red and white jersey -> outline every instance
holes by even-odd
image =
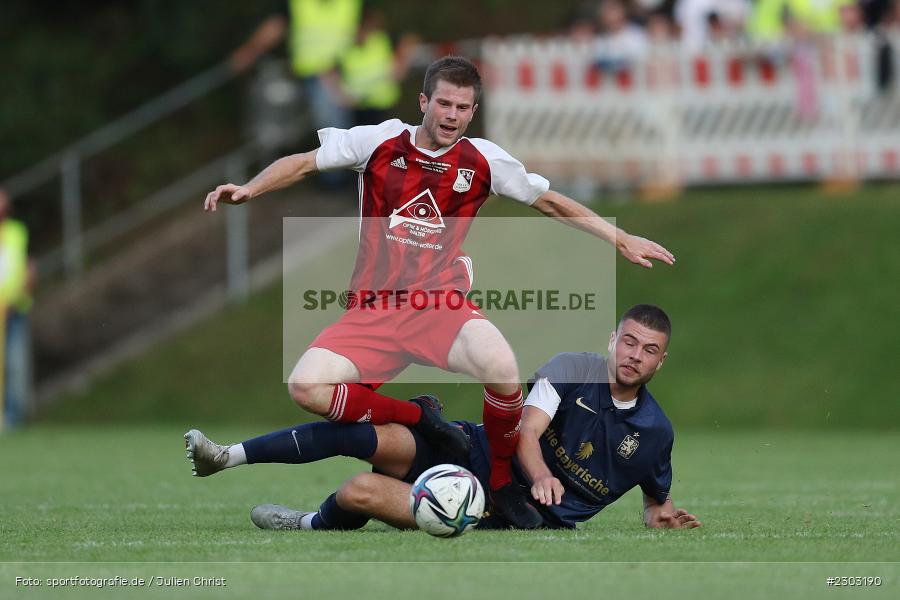
[[[549,182],[541,176],[527,172],[522,164],[498,146],[484,139],[463,137],[451,146],[431,151],[414,146],[416,127],[394,119],[377,125],[355,127],[348,130],[328,128],[318,131],[321,146],[316,155],[317,169],[324,171],[348,167],[360,173],[359,184],[361,223],[358,255],[349,290],[470,289],[474,279],[473,265],[461,248],[473,218],[490,195],[497,194],[531,205],[549,189]]]

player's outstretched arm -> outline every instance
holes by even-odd
[[[242,72],[250,68],[264,54],[281,42],[284,38],[288,29],[287,20],[281,15],[275,14],[264,20],[244,43],[232,53],[228,60],[229,67],[238,72]]]
[[[641,237],[632,235],[613,225],[582,204],[558,192],[548,189],[532,206],[539,211],[574,228],[584,231],[602,239],[615,246],[620,253],[629,261],[647,268],[652,268],[651,258],[672,265],[675,261],[674,255],[661,245]]]
[[[539,439],[549,425],[551,418],[547,413],[533,406],[526,406],[523,412],[522,422],[519,441],[516,452],[521,465],[532,482],[531,492],[534,499],[545,505],[560,504],[564,489],[559,480],[553,476],[543,459],[539,443]]]
[[[652,528],[693,528],[701,526],[701,522],[693,515],[682,509],[677,509],[669,498],[662,504],[657,503],[656,500],[644,494],[644,507],[643,518],[645,526]]]
[[[220,185],[206,196],[204,204],[204,211],[217,211],[217,203],[241,204],[262,194],[289,186],[300,181],[317,170],[316,163],[317,149],[309,152],[282,157],[271,164],[245,185],[238,185],[231,183]]]

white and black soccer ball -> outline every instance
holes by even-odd
[[[475,527],[483,515],[485,504],[485,496],[483,488],[477,478],[465,468],[450,464],[441,464],[428,469],[417,478],[410,493],[410,507],[419,528],[434,536],[445,537],[460,535]]]

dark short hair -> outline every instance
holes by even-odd
[[[632,320],[648,328],[665,334],[668,340],[671,336],[671,323],[669,317],[662,309],[657,306],[648,304],[638,304],[628,309],[622,316],[619,323],[623,323],[627,320]]]
[[[481,93],[482,85],[481,78],[476,66],[469,59],[459,56],[449,55],[434,61],[426,70],[423,86],[423,94],[430,99],[440,79],[459,87],[472,87],[474,91],[474,101],[478,103]]]

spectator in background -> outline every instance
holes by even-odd
[[[665,10],[657,10],[647,14],[645,22],[645,27],[648,40],[651,45],[662,44],[666,44],[678,40],[678,33],[672,20]]]
[[[754,3],[749,23],[748,31],[753,38],[762,41],[777,42],[789,37],[800,39],[832,34],[841,31],[841,10],[843,6],[856,4],[856,0],[758,0]]]
[[[693,54],[701,51],[708,43],[740,38],[750,11],[748,0],[678,0],[675,6],[675,19],[682,32],[682,43],[686,52]]]
[[[378,124],[390,118],[390,112],[400,97],[400,83],[406,75],[411,60],[419,42],[415,35],[406,35],[401,38],[395,52],[390,37],[384,28],[384,17],[380,10],[366,7],[352,45],[343,52],[338,62],[338,68],[333,75],[333,83],[337,88],[344,104],[352,109],[353,125]]]
[[[858,3],[849,2],[839,6],[839,10],[840,32],[848,34],[859,34],[863,32],[865,28],[865,22],[863,13],[861,8]]]
[[[785,7],[784,0],[756,0],[753,5],[748,23],[747,31],[750,38],[758,42],[767,43],[779,43],[786,37],[785,28]]]
[[[900,0],[895,0],[885,13],[880,23],[886,29],[891,29],[896,32],[900,30]]]
[[[336,67],[343,52],[352,45],[359,23],[362,7],[362,0],[288,0],[287,13],[272,15],[259,26],[247,41],[232,54],[230,61],[235,70],[246,70],[262,55],[289,36],[289,52],[292,71],[300,80],[311,114],[313,128],[317,129],[329,126],[347,129],[352,125],[352,115],[333,86],[329,84],[328,76]]]
[[[570,41],[577,43],[594,43],[597,34],[597,30],[596,26],[597,22],[596,15],[597,7],[594,2],[582,2],[572,11],[567,21],[566,32]]]
[[[898,4],[895,0],[859,0],[858,4],[864,16],[866,27],[870,29],[876,29],[885,23],[886,20],[891,18],[891,13],[895,11]]]
[[[629,21],[627,8],[623,0],[601,0],[598,11],[598,17],[601,32],[598,38],[595,53],[597,66],[602,70],[609,72],[617,72],[629,68],[630,64],[646,55],[648,48],[648,42],[646,34],[641,28]]]
[[[876,83],[879,91],[884,92],[891,90],[894,86],[897,67],[895,57],[893,37],[900,34],[900,0],[884,0],[877,2],[864,3],[863,8],[866,20],[875,33],[877,46],[876,53]]]
[[[651,22],[654,18],[662,16],[667,17],[670,23],[674,26],[674,8],[679,0],[631,0],[628,4],[630,9],[629,14],[634,21],[644,26],[648,31],[648,36]],[[676,33],[673,28],[673,33]]]
[[[24,224],[10,217],[12,206],[8,194],[0,188],[0,310],[5,317],[2,334],[3,342],[0,346],[3,355],[0,393],[2,391],[0,421],[4,428],[16,428],[24,422],[30,410],[31,400],[31,381],[30,340],[27,315],[31,305],[31,295],[34,283],[34,267],[29,262],[27,252],[28,234]]]
[[[828,60],[838,48],[826,40],[837,34],[860,34],[864,31],[865,17],[862,6],[855,0],[758,0],[754,5],[748,31],[753,38],[759,41],[776,43],[776,51],[789,59],[797,91],[797,115],[803,119],[811,122],[818,118],[820,94],[817,85],[816,65],[823,59]],[[883,89],[890,85],[893,70],[890,51],[885,51],[886,43],[883,39],[875,55],[877,85]],[[875,8],[875,3],[868,3],[870,10]]]

